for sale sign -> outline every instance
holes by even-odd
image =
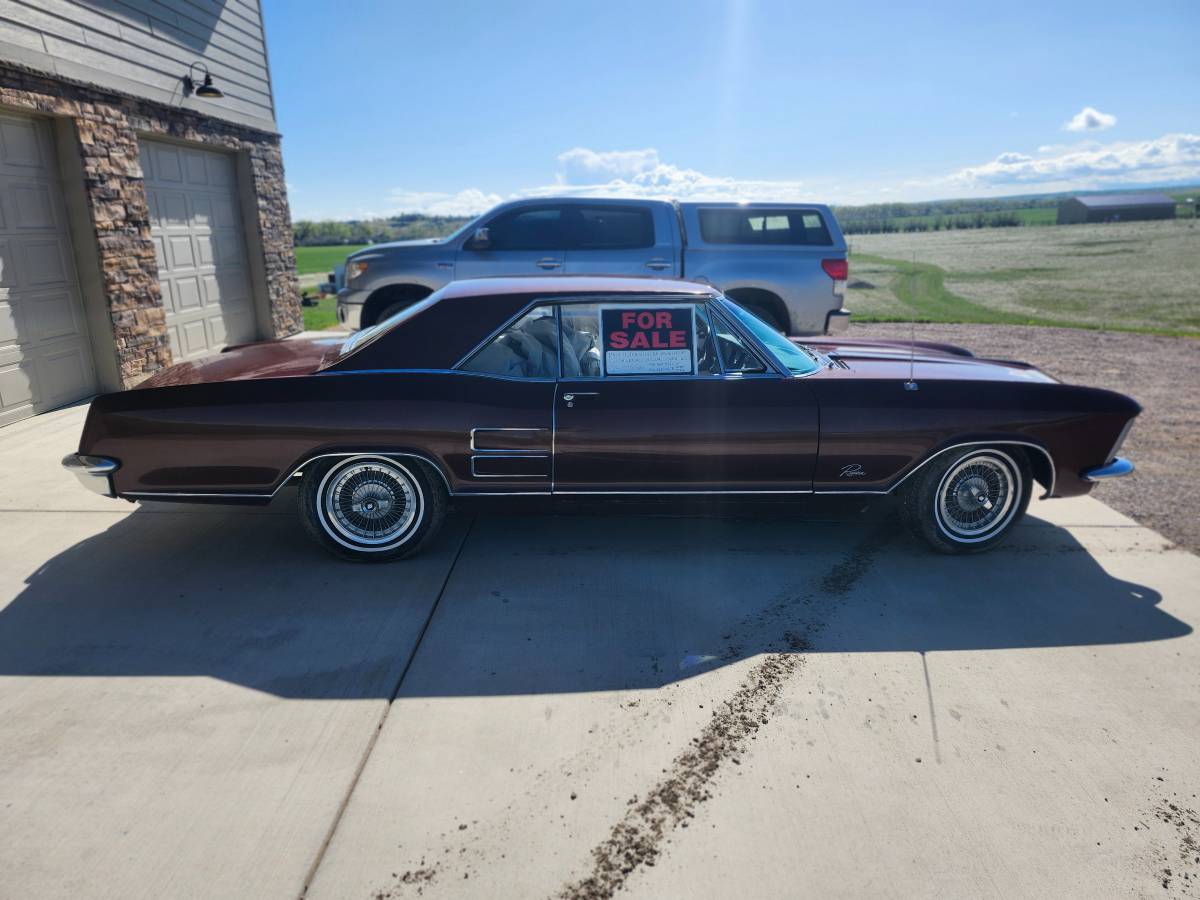
[[[696,351],[694,306],[665,304],[656,306],[600,305],[601,328],[603,339],[603,363],[605,375],[664,374],[694,374],[696,370]]]

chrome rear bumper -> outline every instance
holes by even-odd
[[[1117,457],[1105,465],[1087,470],[1080,474],[1085,481],[1095,481],[1128,475],[1134,471],[1134,464],[1125,458]]]
[[[828,335],[838,335],[845,334],[849,329],[851,314],[849,310],[841,309],[831,311],[827,316],[825,332]]]
[[[120,466],[117,461],[103,457],[71,454],[62,459],[62,465],[74,474],[84,487],[102,496],[116,497],[112,483],[111,474]]]

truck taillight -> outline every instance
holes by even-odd
[[[848,261],[844,259],[822,259],[821,264],[822,268],[830,278],[836,281],[846,281],[848,278]]]

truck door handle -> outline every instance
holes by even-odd
[[[562,263],[561,260],[548,257],[537,260],[536,264],[539,268],[546,269],[553,269],[561,267]]]
[[[672,267],[672,263],[667,260],[659,258],[649,260],[645,263],[645,267],[654,270],[664,270]]]

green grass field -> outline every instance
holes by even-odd
[[[302,305],[301,309],[303,318],[304,328],[308,331],[318,331],[327,329],[337,324],[336,307],[336,296],[319,297],[315,288],[307,287],[301,289],[301,295],[307,299],[316,300],[315,306]]]
[[[1200,222],[1189,219],[1163,222],[1138,222],[1041,228],[1009,228],[851,236],[850,280],[846,304],[857,321],[903,321],[1029,324],[1117,330],[1200,337]]]
[[[336,245],[334,246],[307,246],[295,248],[298,274],[302,275],[332,272],[335,266],[343,263],[348,255],[367,245]]]

